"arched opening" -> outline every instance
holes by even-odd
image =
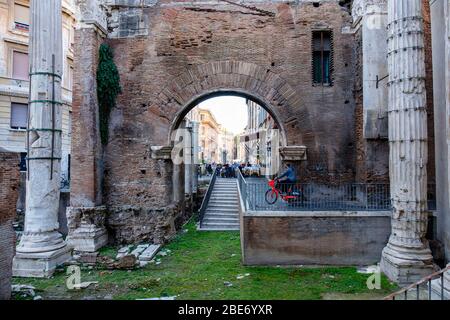
[[[195,196],[202,186],[207,185],[207,209],[204,205],[204,199],[200,211],[206,211],[206,215],[200,217],[200,224],[202,228],[218,230],[239,229],[238,181],[243,178],[254,179],[265,185],[268,177],[272,177],[278,174],[281,162],[280,147],[286,146],[286,141],[284,129],[274,109],[261,99],[245,92],[232,90],[222,90],[205,94],[192,100],[176,115],[171,127],[170,143],[173,147],[172,159],[173,163],[174,201],[190,201],[195,202]]]
[[[258,105],[266,111],[274,121],[276,130],[277,128],[280,132],[280,146],[287,146],[286,132],[280,120],[280,115],[278,115],[274,108],[271,107],[269,103],[265,101],[261,98],[242,90],[231,89],[225,89],[221,90],[212,91],[203,95],[194,98],[186,104],[184,108],[182,108],[180,112],[178,112],[174,119],[175,119],[172,123],[169,138],[169,143],[172,142],[173,135],[173,131],[179,128],[181,123],[185,119],[189,112],[205,101],[213,98],[230,96],[235,97],[240,97],[248,100],[253,102]]]

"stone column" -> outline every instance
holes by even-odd
[[[184,207],[185,193],[185,150],[185,138],[186,123],[187,122],[183,121],[180,126],[178,130],[174,131],[172,139],[174,146],[171,152],[171,158],[173,162],[173,176],[172,178],[173,202],[180,204],[182,208]]]
[[[192,189],[194,194],[196,194],[198,190],[198,171],[199,159],[198,154],[199,156],[199,122],[193,120],[192,125],[192,143],[193,147],[192,156]]]
[[[193,185],[192,169],[193,165],[192,160],[193,153],[192,136],[192,126],[190,122],[189,124],[185,129],[184,137],[185,137],[184,143],[185,175],[185,193],[191,197],[192,197],[193,191],[192,185]]]
[[[389,241],[382,254],[381,267],[384,273],[392,280],[402,285],[416,281],[432,272],[434,267],[430,249],[425,238],[428,217],[427,204],[427,124],[424,51],[422,5],[421,0],[388,0],[388,45],[389,93],[388,113],[389,125],[391,195],[393,210],[391,235]]]
[[[432,31],[433,71],[434,111],[435,136],[436,182],[437,228],[437,237],[443,243],[445,250],[445,254],[448,262],[450,255],[450,179],[448,173],[450,170],[449,166],[450,152],[450,76],[450,0],[430,0]],[[446,293],[447,299],[450,299],[450,272],[445,273]],[[436,294],[440,295],[440,280],[433,282]]]
[[[78,25],[75,35],[75,62],[72,113],[72,122],[74,126],[72,132],[71,186],[70,205],[67,209],[67,217],[69,229],[67,240],[76,251],[85,252],[94,252],[106,244],[109,239],[104,225],[106,212],[102,197],[103,161],[102,157],[103,147],[100,140],[99,123],[99,114],[96,87],[96,77],[99,47],[107,36],[107,30],[106,15],[103,9],[102,1],[96,0],[76,0]]]
[[[58,265],[70,259],[71,253],[69,249],[58,230],[58,212],[60,192],[62,102],[61,101],[61,83],[63,67],[62,58],[62,15],[61,0],[50,0],[44,1],[32,0],[31,4],[30,47],[30,86],[28,132],[28,169],[26,187],[26,208],[24,232],[17,250],[13,265],[13,272],[14,276],[35,277],[49,277]]]
[[[445,32],[445,61],[444,65],[445,71],[445,83],[446,101],[447,119],[450,119],[450,0],[444,1]],[[447,212],[445,223],[446,250],[448,252],[450,252],[450,212]],[[447,298],[450,299],[450,270],[444,274]],[[450,138],[448,138],[447,142],[448,148],[448,157],[450,157]],[[450,137],[450,127],[446,130],[447,137]],[[448,200],[450,203],[450,190],[448,190]],[[449,261],[450,257],[447,255],[447,261]],[[450,179],[450,177],[447,176],[447,179]],[[447,184],[450,185],[450,180]],[[447,164],[450,166],[450,163]]]
[[[356,36],[361,38],[361,57],[359,69],[362,82],[357,81],[357,90],[362,86],[362,100],[357,96],[358,108],[362,107],[362,119],[358,118],[362,126],[362,134],[357,135],[359,154],[357,164],[357,180],[362,181],[373,181],[386,179],[389,171],[388,140],[388,121],[387,108],[388,92],[387,81],[388,69],[386,61],[387,47],[386,39],[387,35],[386,25],[387,21],[387,0],[353,0],[352,13],[354,24],[354,28],[357,32]]]

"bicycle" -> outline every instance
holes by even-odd
[[[291,185],[285,193],[279,187],[279,179],[268,180],[268,184],[270,188],[266,191],[265,196],[265,201],[271,205],[275,204],[280,197],[283,201],[290,203],[301,204],[306,200],[304,196],[303,190],[296,188]]]

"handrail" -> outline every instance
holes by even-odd
[[[444,273],[450,270],[450,265],[446,267],[423,278],[417,282],[410,285],[396,292],[395,292],[384,298],[384,300],[395,300],[395,297],[401,294],[404,294],[406,298],[407,296],[407,292],[415,287],[417,291],[417,298],[419,295],[419,286],[427,282],[429,283],[429,296],[431,299],[431,280],[438,277],[438,275],[441,279],[441,300],[444,300]]]
[[[209,183],[208,189],[202,201],[201,208],[200,206],[199,218],[200,228],[202,227],[204,215],[209,202],[216,179],[216,172],[213,172],[212,176]]]
[[[249,207],[247,195],[247,182],[239,169],[235,169],[238,171],[238,182],[240,193],[240,198],[241,196],[245,207],[245,210],[249,210]],[[244,186],[245,184],[245,188]]]

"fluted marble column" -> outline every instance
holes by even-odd
[[[430,249],[425,238],[428,217],[427,204],[427,124],[424,51],[422,5],[421,0],[388,0],[388,51],[389,91],[388,116],[389,122],[390,162],[390,172],[391,194],[393,209],[391,237],[382,254],[381,267],[384,273],[392,280],[402,285],[413,282],[432,272],[434,268]]]
[[[17,248],[13,264],[13,274],[17,276],[32,277],[46,277],[52,274],[57,265],[70,258],[70,251],[58,230],[58,213],[60,192],[61,128],[62,119],[61,84],[63,67],[62,58],[62,17],[61,0],[32,0],[31,4],[30,45],[30,86],[28,132],[28,169],[26,187],[26,208],[24,233]]]

